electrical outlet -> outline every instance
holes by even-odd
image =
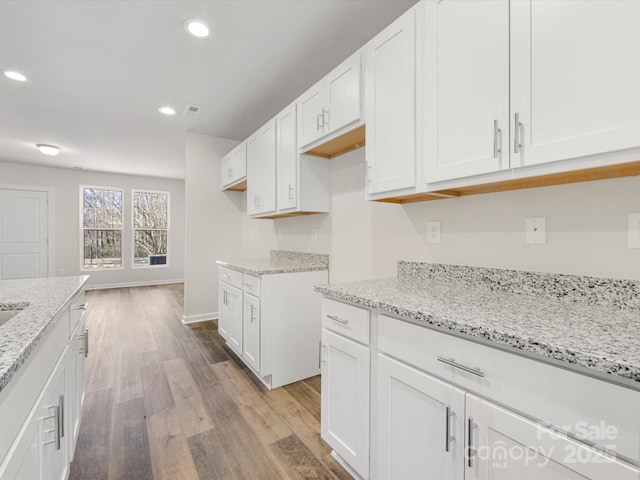
[[[628,215],[628,248],[640,248],[640,212],[630,212]]]
[[[427,224],[427,243],[434,244],[441,244],[441,228],[440,221],[428,221]]]
[[[317,239],[318,230],[315,228],[311,230],[311,241],[316,243]]]
[[[546,233],[546,217],[530,217],[525,219],[525,236],[526,244],[547,244]]]

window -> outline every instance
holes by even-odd
[[[123,215],[123,190],[107,187],[82,187],[82,215],[83,259],[82,265],[83,269],[95,269],[122,268],[122,237]]]
[[[133,229],[134,251],[134,267],[166,265],[168,258],[169,198],[169,193],[164,192],[133,190]]]

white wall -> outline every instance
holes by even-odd
[[[218,278],[216,260],[239,258],[242,252],[242,243],[243,205],[246,194],[238,192],[221,192],[220,187],[220,159],[239,142],[197,134],[189,133],[186,138],[185,157],[186,161],[185,196],[186,246],[184,311],[185,321],[196,321],[216,318],[218,309]]]
[[[50,241],[52,260],[51,276],[58,275],[62,269],[65,275],[90,274],[89,286],[111,286],[162,283],[182,280],[184,276],[184,181],[151,177],[124,175],[10,163],[0,163],[0,185],[42,187],[54,190],[49,206],[53,209],[52,237]],[[127,226],[131,226],[131,189],[143,189],[168,191],[170,195],[169,265],[165,267],[141,268],[132,268],[132,251],[131,228],[125,228],[123,235],[123,268],[89,272],[80,270],[81,255],[80,232],[80,185],[88,185],[118,187],[123,189],[125,198],[124,221]]]
[[[274,220],[275,231],[283,230],[283,239],[276,241],[278,248],[331,253],[331,282],[396,275],[396,263],[399,259],[548,272],[631,279],[640,279],[640,249],[627,249],[628,212],[640,210],[640,176],[498,193],[401,205],[365,201],[364,189],[365,177],[364,148],[330,160],[332,173],[332,209],[330,214]],[[547,216],[547,245],[526,245],[524,239],[524,219],[530,216]],[[427,220],[440,220],[442,232],[442,244],[436,245],[426,243],[426,224]],[[318,242],[311,242],[311,228],[319,228]]]

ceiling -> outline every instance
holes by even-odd
[[[0,161],[184,179],[184,133],[193,132],[242,141],[412,5],[416,0],[317,0],[113,1],[1,0],[0,5],[0,71],[19,71],[28,77],[28,82],[16,82],[0,74]],[[213,34],[207,39],[196,39],[184,33],[183,22],[195,18],[209,23]],[[37,152],[35,143],[59,144],[64,150],[55,158]],[[202,107],[197,117],[182,115],[187,103]],[[158,107],[170,105],[179,113],[170,117],[158,113]]]

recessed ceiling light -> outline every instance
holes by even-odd
[[[173,108],[166,106],[165,107],[161,107],[157,110],[160,112],[166,115],[175,115],[176,113],[176,112]]]
[[[18,81],[23,82],[27,80],[27,77],[22,74],[18,72],[12,71],[7,71],[3,73],[5,74],[4,75],[9,78]]]
[[[188,20],[184,23],[184,27],[187,33],[197,38],[207,38],[210,34],[210,30],[209,26],[205,23],[201,21],[197,20]]]
[[[62,149],[62,148],[57,146],[45,144],[38,144],[36,145],[40,152],[46,155],[55,156],[59,154]]]

